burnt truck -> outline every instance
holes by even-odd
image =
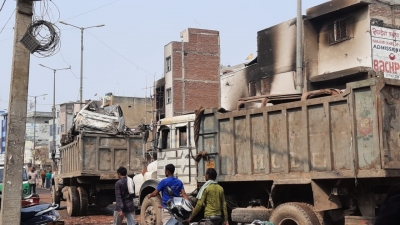
[[[92,101],[80,111],[74,120],[74,123],[67,136],[63,137],[62,143],[63,145],[60,149],[60,159],[58,163],[58,173],[52,178],[51,196],[54,203],[58,204],[62,201],[67,201],[67,211],[69,216],[83,216],[87,214],[88,206],[94,204],[101,209],[115,202],[115,183],[118,179],[116,171],[121,166],[127,167],[128,175],[132,176],[141,172],[143,167],[143,135],[140,134],[136,135],[132,134],[129,129],[124,126],[124,122],[122,111],[119,106],[101,109]]]
[[[244,109],[228,112],[216,109],[199,110],[188,121],[172,126],[165,121],[157,127],[158,171],[158,178],[163,174],[163,165],[173,163],[181,168],[177,175],[179,179],[185,179],[185,185],[195,183],[200,187],[205,181],[205,172],[207,168],[215,168],[218,173],[217,181],[224,188],[231,221],[237,223],[249,223],[255,220],[268,220],[276,224],[309,224],[313,225],[332,224],[373,224],[388,192],[394,185],[400,183],[400,81],[379,77],[345,84],[346,90],[323,90],[304,93],[300,96],[282,97],[284,101],[276,96],[261,96],[263,104],[273,100],[277,103],[257,108]],[[146,200],[140,196],[145,202],[142,206],[142,224],[161,224],[161,219],[159,209],[160,199]],[[158,179],[149,179],[140,187],[144,194],[149,193],[156,187]],[[195,164],[195,171],[189,169]],[[189,140],[186,144],[181,139]]]

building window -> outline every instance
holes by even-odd
[[[170,104],[172,100],[171,97],[172,99],[171,92],[171,88],[168,88],[166,91],[166,104]]]
[[[178,128],[179,134],[179,146],[182,147],[187,147],[187,130],[186,126],[184,127],[180,127]]]
[[[59,118],[59,111],[57,111],[56,114],[56,118]]]
[[[270,89],[269,84],[268,77],[265,77],[261,79],[261,93],[262,95],[266,95],[269,94]]]
[[[256,96],[256,83],[255,81],[251,81],[250,83],[249,81],[249,97]]]
[[[63,125],[65,124],[61,125],[61,133],[64,133],[65,126]]]
[[[165,71],[166,73],[171,71],[171,56],[170,56],[166,58],[166,63],[165,61],[166,65]]]
[[[334,21],[333,28],[333,29],[330,35],[330,44],[333,44],[344,41],[349,39],[348,31],[347,26],[347,19],[342,19]]]
[[[168,128],[164,128],[161,133],[162,134],[161,141],[161,149],[170,149],[170,133]]]
[[[57,135],[61,134],[60,133],[60,127],[58,127],[57,130]]]
[[[49,126],[50,136],[53,136],[53,132],[52,125]]]

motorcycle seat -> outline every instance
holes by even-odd
[[[30,219],[34,217],[37,213],[47,209],[52,205],[50,204],[39,204],[41,205],[30,206],[32,207],[22,208],[21,211],[21,221],[25,221]]]
[[[222,217],[220,216],[210,216],[208,219],[213,223],[218,223],[222,221]]]

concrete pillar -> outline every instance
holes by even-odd
[[[25,137],[25,133],[27,109],[27,100],[28,90],[29,72],[30,52],[19,42],[22,38],[32,20],[32,1],[17,0],[16,7],[16,15],[14,35],[14,43],[12,65],[12,69],[8,115],[7,134],[5,157],[5,164],[1,208],[1,217],[0,224],[8,225],[11,224],[20,224],[21,197],[22,193],[22,172],[24,160]]]

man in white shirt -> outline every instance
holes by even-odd
[[[35,167],[33,167],[32,166],[31,171],[28,172],[28,177],[29,181],[28,181],[30,185],[30,190],[32,194],[36,194],[36,190],[37,178],[39,178],[39,176],[37,172],[35,171]]]

